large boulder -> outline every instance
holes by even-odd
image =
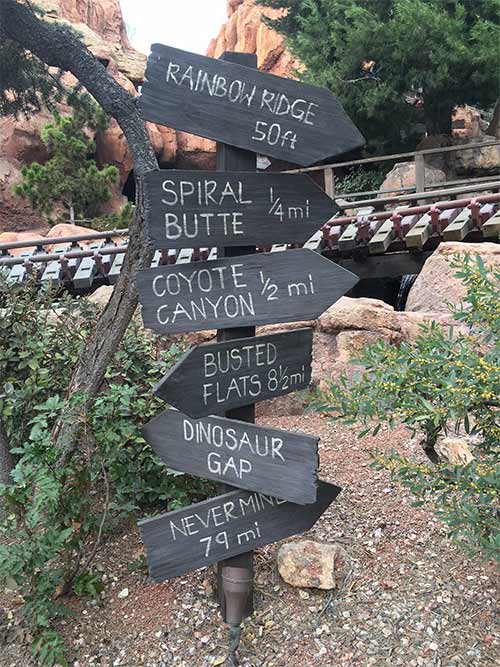
[[[396,164],[390,172],[389,171],[380,187],[380,191],[393,190],[401,188],[411,188],[416,185],[415,162],[403,162]],[[433,166],[425,166],[425,177],[426,185],[437,184],[446,181],[446,174],[443,170]],[[381,193],[381,197],[389,195]],[[399,194],[396,192],[394,195]]]
[[[454,152],[447,158],[451,169],[460,176],[478,177],[493,174],[497,174],[500,166],[500,145],[490,146],[480,146],[472,149]],[[474,137],[470,139],[463,139],[459,143],[465,145],[468,143],[489,143],[495,141],[495,136],[484,135],[481,137]]]
[[[278,570],[282,578],[289,584],[296,587],[328,590],[337,588],[349,572],[350,568],[349,558],[346,551],[340,546],[335,544],[327,544],[306,540],[287,543],[280,547],[277,557]]]
[[[490,264],[498,266],[500,262],[500,245],[493,243],[471,243],[448,242],[440,244],[434,252],[426,261],[409,293],[405,310],[414,312],[430,311],[437,313],[449,313],[449,304],[458,305],[463,299],[466,292],[464,285],[455,275],[457,271],[450,266],[450,261],[455,253],[474,255],[480,255],[486,265]]]

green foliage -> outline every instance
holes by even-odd
[[[381,171],[372,169],[364,169],[360,167],[353,167],[350,171],[336,182],[336,189],[339,194],[347,194],[359,192],[374,191],[379,189],[384,179],[384,175]]]
[[[127,202],[123,208],[119,213],[113,213],[99,216],[92,221],[92,227],[97,230],[102,231],[115,230],[128,228],[134,217],[135,207],[131,202]]]
[[[5,511],[0,527],[0,580],[15,581],[24,600],[23,613],[35,636],[33,652],[43,665],[64,664],[64,647],[53,622],[66,613],[63,596],[69,593],[96,596],[102,589],[100,578],[92,569],[92,560],[107,530],[119,520],[128,519],[132,514],[166,506],[170,509],[204,498],[211,488],[206,482],[168,471],[154,455],[142,436],[140,427],[164,405],[152,396],[152,387],[178,358],[180,350],[174,345],[163,350],[133,321],[105,377],[105,382],[89,413],[81,413],[83,433],[79,449],[65,466],[60,466],[59,455],[52,444],[51,429],[64,412],[67,390],[72,370],[85,340],[93,331],[98,314],[95,305],[67,297],[54,301],[54,292],[8,284],[0,278],[0,417],[17,463],[9,486],[0,488],[0,501]],[[75,393],[71,400],[78,404],[82,397]]]
[[[432,505],[449,527],[451,535],[471,552],[481,551],[484,555],[500,561],[500,463],[500,372],[500,269],[485,267],[479,256],[475,262],[467,256],[461,259],[456,257],[453,264],[468,290],[465,303],[453,310],[460,329],[445,332],[436,322],[424,327],[415,344],[403,343],[397,348],[381,342],[368,348],[358,362],[366,368],[350,382],[344,375],[337,385],[332,384],[316,403],[317,407],[351,424],[358,423],[363,427],[360,436],[370,433],[376,434],[384,422],[391,427],[401,422],[414,432],[422,432],[424,449],[434,464],[394,453],[379,455],[377,463],[388,469],[423,502]],[[477,437],[473,461],[465,465],[452,465],[436,456],[434,448],[437,436],[458,433],[461,429]]]
[[[18,196],[28,198],[33,209],[45,216],[51,222],[51,215],[62,205],[67,212],[70,222],[74,223],[76,218],[94,218],[102,205],[112,197],[108,186],[117,181],[118,173],[116,167],[108,165],[99,169],[91,156],[95,153],[95,143],[88,138],[88,129],[103,129],[106,125],[106,117],[97,105],[91,103],[89,96],[77,96],[73,95],[72,99],[75,104],[72,116],[61,116],[55,111],[53,115],[55,121],[42,127],[41,138],[51,157],[43,165],[36,162],[22,167],[23,182],[14,186],[14,191]]]
[[[451,113],[454,106],[466,103],[487,107],[495,103],[500,83],[498,57],[500,0],[258,0],[262,5],[289,10],[284,17],[269,21],[270,25],[284,35],[292,51],[307,68],[304,78],[313,83],[330,88],[340,99],[349,114],[374,149],[393,149],[412,137],[419,113],[415,106],[407,103],[406,96],[418,97],[423,101],[426,126],[429,134],[451,134]],[[373,73],[362,70],[362,61],[375,61]]]

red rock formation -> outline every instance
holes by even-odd
[[[211,41],[207,50],[207,55],[218,58],[224,51],[237,51],[257,54],[258,65],[259,69],[281,76],[294,78],[296,71],[301,69],[301,63],[292,57],[286,47],[282,36],[266,26],[262,19],[263,15],[274,19],[281,15],[282,11],[255,5],[254,0],[227,0],[228,22],[222,26],[218,36]]]

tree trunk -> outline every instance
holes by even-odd
[[[105,112],[116,119],[126,138],[133,160],[136,182],[136,213],[129,230],[129,247],[121,273],[110,300],[97,323],[95,330],[85,344],[73,374],[68,390],[68,405],[63,417],[55,427],[52,434],[55,447],[60,451],[60,465],[65,465],[78,445],[78,435],[86,414],[91,407],[102,383],[105,371],[121,341],[137,305],[137,295],[134,278],[137,271],[150,265],[152,251],[148,246],[143,218],[143,205],[141,175],[159,167],[142,118],[138,110],[135,99],[110,76],[104,67],[79,40],[70,29],[61,25],[47,23],[37,18],[30,8],[13,0],[0,0],[0,24],[5,35],[34,54],[47,65],[71,72],[98,102]],[[69,401],[76,393],[82,398],[76,406]]]
[[[10,473],[15,466],[15,462],[10,450],[7,437],[3,425],[0,420],[0,483],[7,485],[10,483]]]
[[[70,224],[75,225],[75,219],[74,206],[72,205],[69,206],[70,220]]]
[[[438,99],[426,97],[424,96],[424,113],[426,129],[428,136],[445,135],[452,136],[452,118],[453,106],[448,102],[444,102]]]

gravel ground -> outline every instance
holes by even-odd
[[[358,442],[350,430],[316,415],[262,419],[270,426],[321,435],[321,477],[344,487],[341,495],[306,537],[342,544],[352,558],[352,571],[338,590],[331,592],[295,589],[282,582],[275,565],[276,544],[259,551],[256,556],[256,611],[244,624],[240,654],[241,667],[491,667],[500,665],[500,628],[494,613],[498,598],[498,572],[494,566],[468,557],[448,540],[444,529],[425,508],[411,508],[411,495],[390,481],[389,474],[370,469],[370,452],[377,447],[403,448],[409,437],[403,429],[392,433],[381,431],[376,438],[366,438]],[[148,583],[143,570],[129,571],[128,564],[139,560],[143,550],[136,529],[132,527],[107,542],[98,559],[108,584],[100,602],[70,600],[75,615],[59,625],[71,649],[71,664],[75,667],[213,667],[229,664],[227,628],[221,623],[214,595],[214,570],[199,571],[160,585]],[[0,596],[0,667],[33,667],[15,600],[6,594]]]

